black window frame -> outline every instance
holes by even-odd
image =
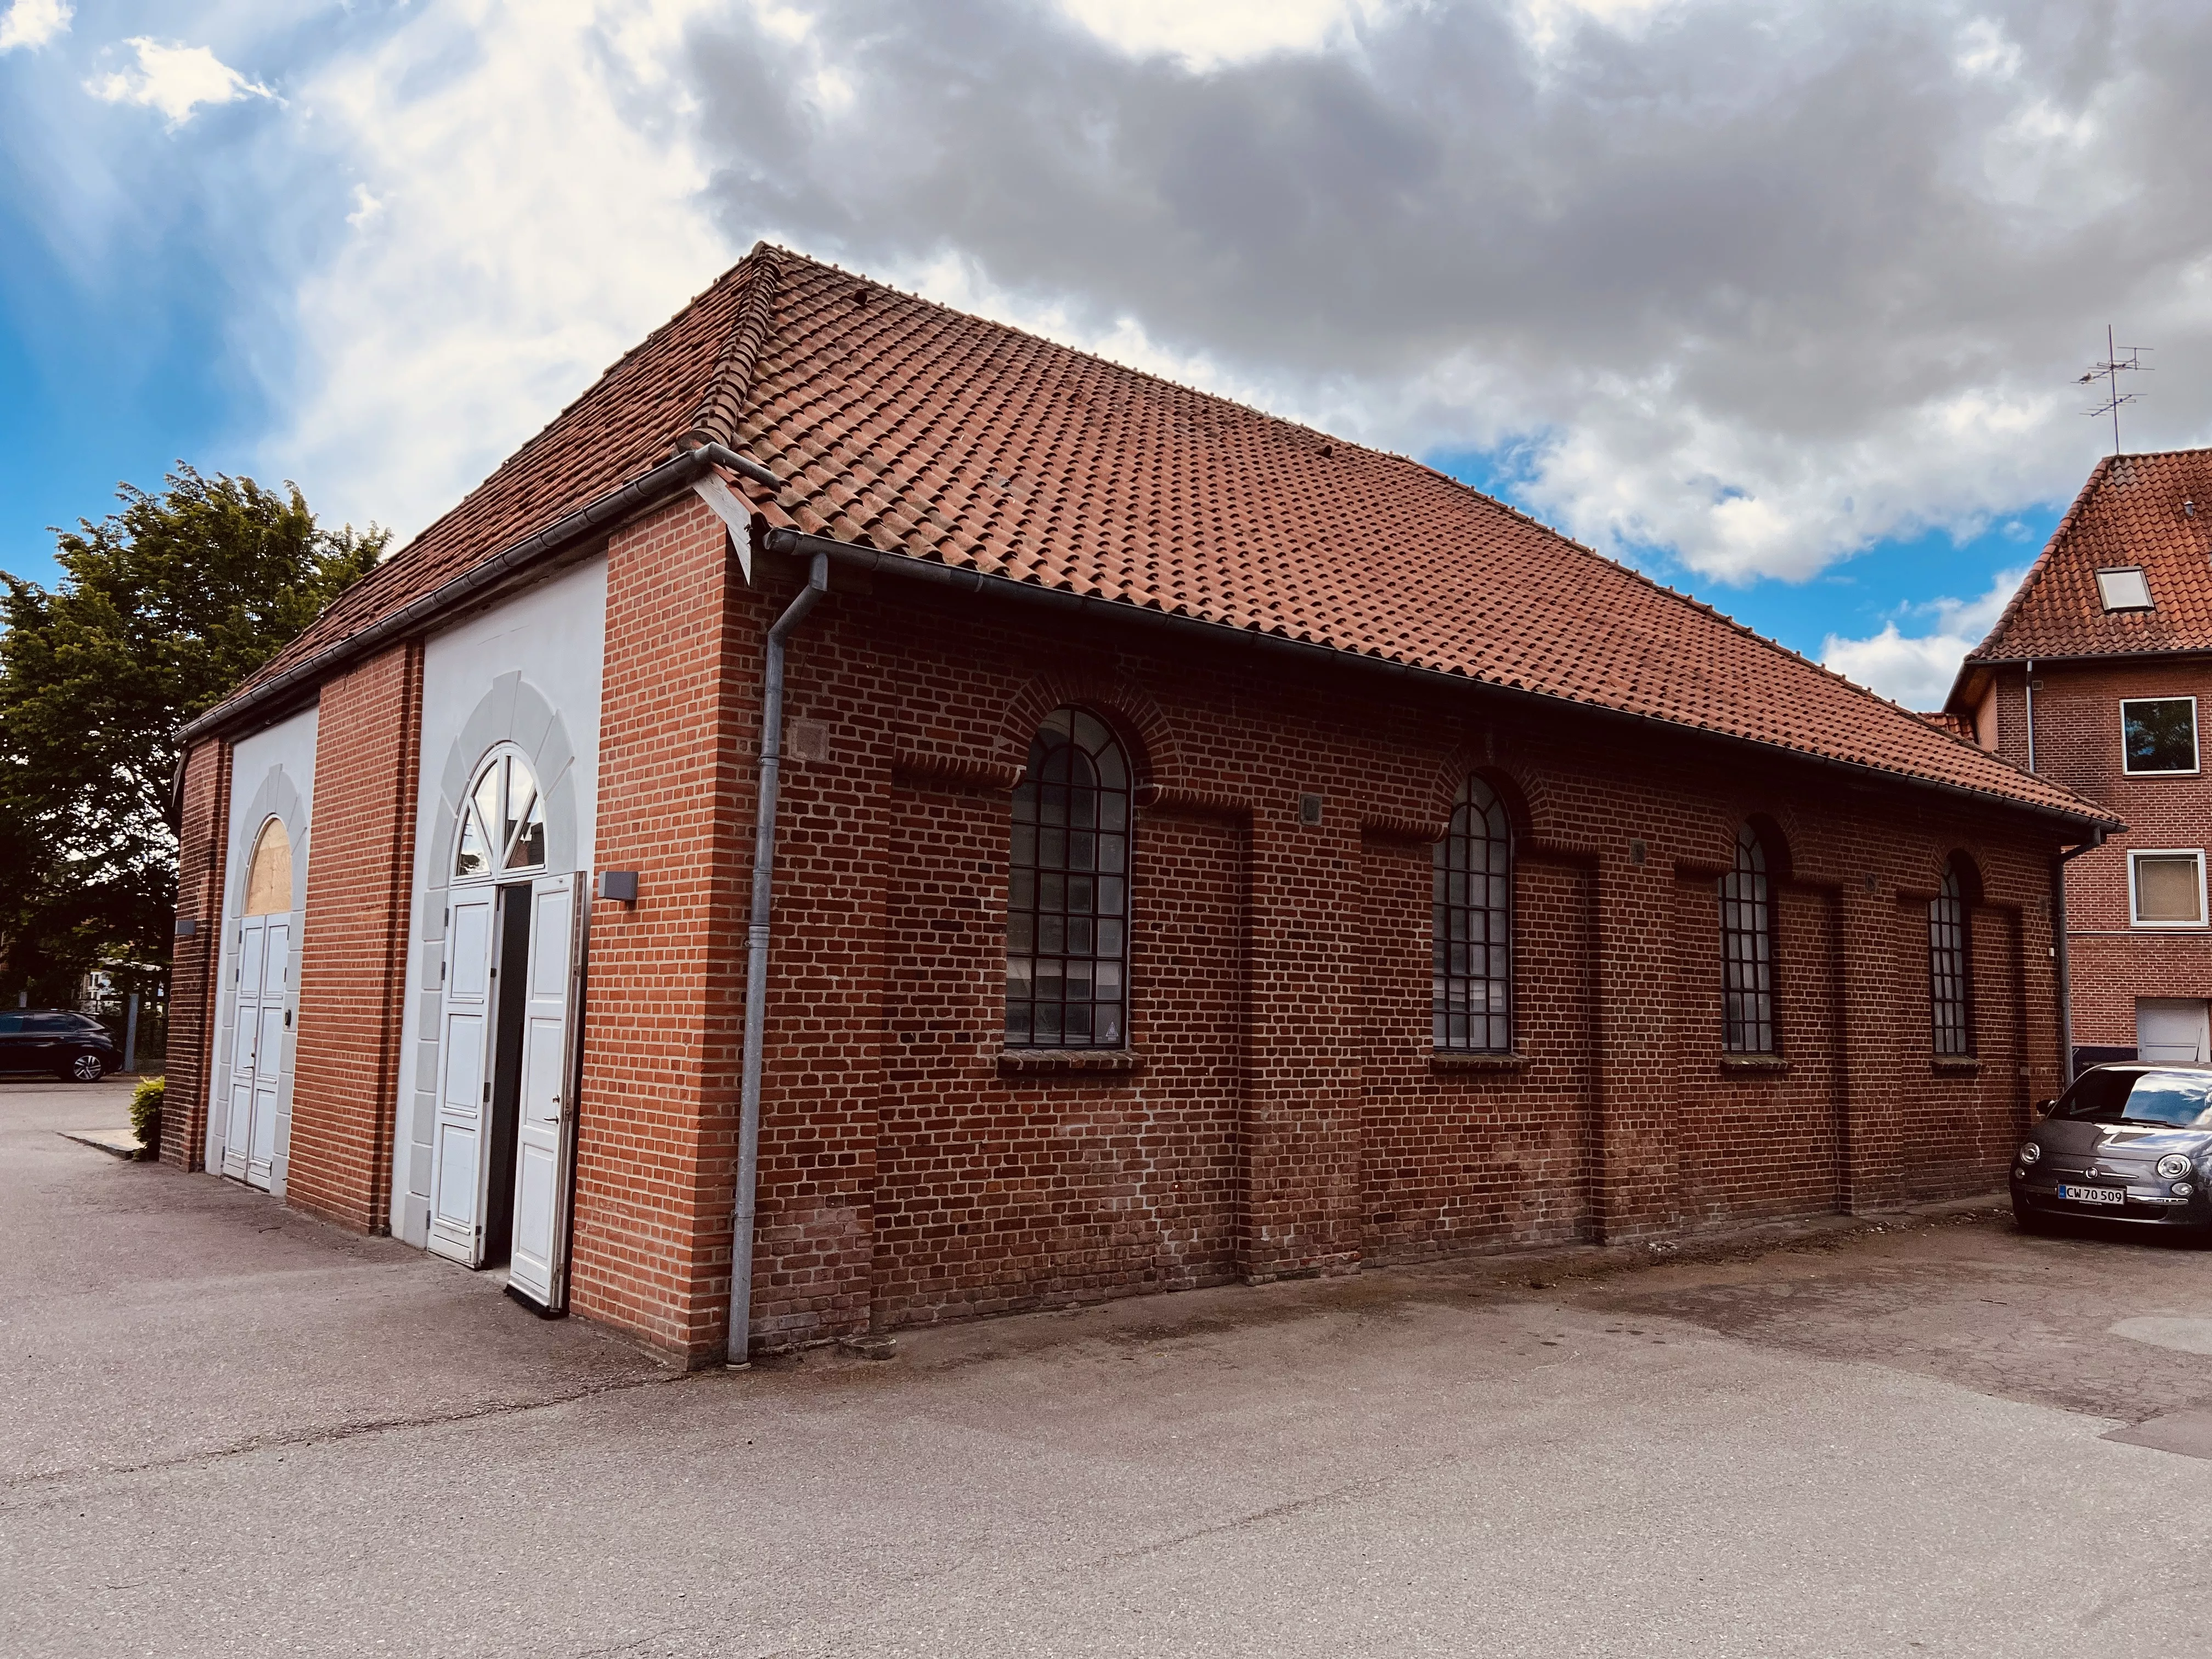
[[[1718,884],[1722,953],[1722,1035],[1723,1053],[1757,1056],[1779,1055],[1781,1052],[1776,934],[1770,857],[1763,839],[1748,823],[1741,828],[1736,841],[1735,866]]]
[[[1975,1054],[1973,1017],[1971,921],[1965,890],[1956,868],[1945,868],[1936,895],[1929,902],[1929,960],[1931,1053],[1938,1058],[1969,1058]]]
[[[1008,847],[1006,969],[1003,1042],[1008,1049],[1124,1051],[1130,1046],[1128,973],[1134,861],[1133,776],[1129,752],[1110,725],[1092,710],[1074,704],[1055,710],[1039,725],[1022,779],[1013,792]],[[1058,994],[1044,994],[1042,987],[1057,982]]]
[[[1510,1054],[1515,1037],[1514,957],[1514,848],[1510,818],[1503,797],[1482,777],[1471,774],[1458,792],[1445,835],[1432,853],[1431,938],[1432,953],[1431,1043],[1439,1054]]]

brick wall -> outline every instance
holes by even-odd
[[[378,654],[321,687],[310,851],[300,960],[298,1022],[287,1187],[287,1202],[359,1231],[388,1230],[419,744],[421,651],[406,645]]]
[[[592,909],[582,1087],[579,1103],[570,1297],[574,1310],[631,1330],[695,1362],[717,1356],[727,1294],[741,1028],[745,872],[738,860],[751,819],[751,769],[740,766],[739,738],[756,726],[757,656],[735,659],[720,521],[691,498],[614,536],[608,550],[606,641],[599,750],[597,866],[640,872],[637,905],[598,904]]]
[[[192,746],[186,761],[179,828],[178,926],[190,922],[192,931],[174,939],[161,1158],[189,1170],[201,1169],[204,1162],[209,1104],[209,1068],[214,1026],[215,976],[222,930],[222,901],[228,823],[229,757],[227,744],[210,738]]]
[[[2129,827],[2100,848],[2072,860],[2067,866],[2067,903],[2074,1040],[2077,1044],[2132,1047],[2135,1043],[2136,997],[2212,998],[2212,931],[2137,930],[2130,924],[2126,860],[2130,848],[2198,848],[2212,854],[2212,775],[2203,770],[2204,746],[2212,740],[2212,667],[2185,658],[2036,665],[2035,756],[2039,772],[2107,806]],[[2200,772],[2193,777],[2131,777],[2124,771],[2119,705],[2123,698],[2191,695],[2199,700]],[[2001,751],[2025,765],[2027,726],[2023,670],[1999,671]]]
[[[842,574],[792,645],[750,1340],[771,1348],[956,1316],[1516,1244],[1637,1237],[1996,1186],[2030,1100],[2051,1091],[2058,1074],[2047,884],[2051,831],[2010,813],[1535,703],[1283,659]],[[762,638],[801,573],[769,558],[755,587],[736,581],[718,521],[688,499],[619,532],[611,542],[596,865],[641,872],[637,906],[596,905],[592,920],[571,1285],[573,1308],[703,1364],[725,1345]],[[1008,797],[1039,718],[1068,702],[1095,708],[1124,735],[1137,775],[1129,1056],[1103,1070],[1001,1053]],[[1455,790],[1479,767],[1516,815],[1516,1052],[1495,1062],[1432,1054],[1428,1008],[1430,856]],[[374,756],[392,743],[392,668],[373,663],[325,694],[314,877],[302,973],[333,1011],[348,974],[386,972],[376,905],[346,909],[342,884],[394,867]],[[1717,880],[1753,814],[1775,836],[1782,1064],[1747,1069],[1722,1054]],[[1977,1057],[1942,1066],[1929,1052],[1925,908],[1947,858],[1963,850],[1982,878],[1973,921]],[[337,1052],[296,1094],[292,1167],[324,1170],[315,1203],[360,1205],[364,1087],[339,1079]],[[1300,821],[1300,795],[1321,797],[1321,822]]]

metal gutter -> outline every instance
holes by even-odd
[[[739,1155],[734,1202],[732,1257],[726,1363],[733,1367],[749,1364],[750,1310],[757,1212],[757,1188],[768,975],[772,920],[773,867],[776,838],[787,640],[828,591],[830,559],[819,551],[813,555],[807,584],[766,632],[757,800],[757,825],[751,883],[742,1064]]]
[[[2061,1089],[2069,1087],[2075,1079],[2070,1006],[2070,980],[2066,910],[2065,866],[2071,860],[2105,845],[2106,831],[2100,826],[2084,844],[2060,851],[2051,860],[2051,896],[2055,979],[2062,1036]]]
[[[1893,772],[1549,694],[1203,620],[916,559],[787,529],[770,532],[764,540],[769,551],[808,558],[820,553],[852,569],[907,578],[965,592],[991,595],[1065,613],[1110,618],[1219,644],[1231,640],[1305,662],[1329,661],[1462,690],[1473,690],[1632,725],[1640,730],[1743,745],[1846,775],[1859,781],[1929,790],[1988,807],[2004,807],[2079,830],[2118,830],[2125,828],[2122,821],[2074,813],[1900,772]]]
[[[179,744],[185,748],[203,736],[239,724],[247,714],[307,687],[345,662],[427,626],[434,617],[502,583],[529,567],[544,561],[599,529],[608,527],[696,480],[709,466],[718,465],[780,490],[782,483],[764,467],[717,444],[708,444],[681,453],[581,509],[571,513],[391,613],[191,720],[179,732]]]

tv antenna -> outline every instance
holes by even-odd
[[[2113,341],[2113,329],[2108,324],[2107,335],[2108,351],[2106,360],[2092,365],[2077,380],[2076,385],[2091,385],[2100,377],[2107,381],[2107,400],[2085,413],[2093,417],[2110,416],[2112,425],[2114,455],[2120,453],[2118,412],[2122,405],[2138,400],[2140,394],[2132,392],[2123,393],[2118,390],[2117,376],[2119,372],[2152,372],[2149,366],[2140,363],[2140,354],[2152,349],[2130,345],[2127,357],[2122,359]]]

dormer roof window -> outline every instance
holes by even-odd
[[[2095,575],[2104,610],[2107,612],[2151,610],[2154,606],[2142,568],[2098,568]]]

